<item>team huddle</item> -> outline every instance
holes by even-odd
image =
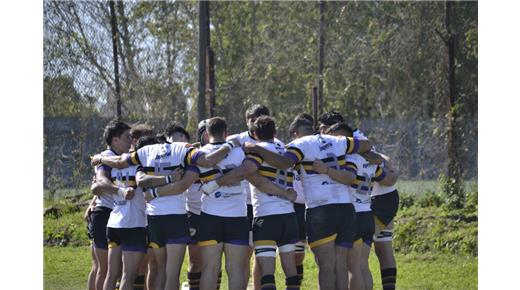
[[[92,246],[93,263],[88,282],[89,289],[179,289],[181,268],[188,248],[189,263],[187,276],[189,289],[214,290],[220,288],[222,255],[224,255],[229,290],[245,290],[252,275],[254,289],[276,289],[275,272],[277,252],[285,275],[285,289],[300,289],[304,276],[304,256],[307,245],[313,253],[318,270],[318,287],[323,290],[372,289],[373,284],[368,262],[372,242],[379,260],[383,289],[395,289],[397,271],[392,246],[393,219],[397,211],[399,199],[395,186],[397,174],[387,156],[376,151],[373,144],[362,132],[349,126],[341,114],[331,111],[321,115],[316,129],[312,117],[304,113],[298,114],[288,128],[292,141],[286,144],[276,138],[276,125],[267,107],[256,104],[246,110],[247,131],[228,136],[226,121],[219,116],[199,122],[196,143],[190,143],[190,134],[182,127],[172,122],[161,135],[155,135],[152,128],[144,124],[131,126],[119,120],[113,120],[105,127],[104,138],[109,148],[92,158],[95,174],[91,189],[94,197],[86,213]],[[254,251],[254,264],[252,274],[249,265]]]

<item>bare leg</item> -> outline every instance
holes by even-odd
[[[222,253],[224,246],[223,242],[213,245],[200,247],[202,273],[200,281],[200,290],[213,290],[217,288],[218,275],[220,271],[221,267],[221,261]]]
[[[179,280],[180,272],[184,259],[186,248],[186,244],[166,244],[167,257],[166,266],[166,280],[165,289],[171,289],[175,290],[179,289]]]
[[[375,251],[379,261],[380,265],[380,269],[396,268],[396,263],[394,254],[393,250],[392,241],[382,242],[378,242],[374,242]],[[376,221],[376,236],[383,230],[380,225]],[[393,219],[386,228],[392,230],[394,229]]]
[[[359,240],[354,243],[353,248],[348,251],[348,255],[347,262],[348,266],[349,286],[349,290],[361,290],[365,289],[365,288],[362,272],[360,267],[361,253],[363,242]]]
[[[335,258],[336,254],[334,241],[332,241],[322,245],[316,246],[311,249],[315,255],[315,260],[318,266],[318,279],[319,289],[324,290],[335,289],[335,283],[336,279],[335,270]]]
[[[105,280],[107,274],[108,268],[108,250],[104,249],[96,248],[94,246],[94,254],[95,254],[98,265],[95,282],[95,286],[97,290],[99,290],[103,289],[104,280]]]
[[[260,290],[261,288],[261,278],[263,275],[263,270],[261,265],[256,258],[255,258],[253,262],[253,285],[255,290]],[[249,275],[249,267],[245,267],[247,268],[246,270],[247,278]],[[246,281],[246,286],[248,282],[249,281]],[[248,263],[249,261],[251,259],[248,259]],[[249,264],[250,263],[246,264],[249,265]]]
[[[348,253],[348,249],[344,247],[336,246],[335,249],[336,256],[335,257],[335,265],[336,265],[335,269],[336,289],[341,290],[348,289],[348,275],[345,274],[348,272],[347,265]]]
[[[157,265],[154,254],[152,249],[148,249],[145,260],[146,260],[147,264],[146,287],[147,290],[154,290],[156,289],[155,282],[157,274]]]
[[[165,284],[166,280],[166,250],[165,246],[160,248],[154,248],[153,251],[153,255],[154,255],[157,266],[156,276],[155,283],[154,283],[156,288],[154,289],[164,289]]]
[[[244,273],[249,265],[245,264],[245,258],[248,254],[249,248],[248,246],[236,245],[225,243],[224,246],[224,250],[226,257],[226,271],[228,275],[229,290],[242,290],[247,288],[244,278]]]
[[[133,288],[134,282],[137,276],[139,266],[145,254],[141,252],[123,251],[122,254],[122,263],[123,261],[122,274],[120,288],[122,290],[132,290]]]
[[[359,263],[363,277],[364,285],[364,289],[369,290],[373,289],[373,281],[368,262],[371,249],[372,248],[365,243],[362,243],[361,254],[360,259],[360,263]]]
[[[281,264],[286,277],[291,277],[297,275],[295,258],[295,254],[294,251],[290,251],[292,252],[280,253]]]
[[[199,246],[190,244],[188,247],[189,261],[188,272],[201,272],[201,263],[200,250]]]
[[[91,245],[90,250],[91,254],[92,264],[91,270],[88,277],[88,289],[91,290],[96,290],[96,277],[98,269],[98,264],[94,250],[94,245]]]
[[[122,260],[121,259],[121,247],[117,246],[108,250],[108,270],[103,286],[103,290],[113,290],[116,284],[116,280],[120,277],[121,271]]]

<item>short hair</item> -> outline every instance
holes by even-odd
[[[145,146],[156,144],[160,143],[159,142],[158,140],[155,136],[151,136],[147,135],[149,136],[143,136],[139,138],[136,144],[135,150],[137,150]]]
[[[314,124],[314,119],[310,114],[306,113],[301,113],[297,115],[296,115],[294,119],[295,120],[299,119],[303,119],[307,120],[312,124]]]
[[[311,131],[313,130],[313,125],[309,120],[305,119],[295,119],[289,126],[289,130],[290,134],[292,134],[296,133],[298,129],[303,128],[304,128]]]
[[[157,134],[155,137],[155,138],[158,144],[159,143],[168,143],[167,138],[164,133],[160,133],[162,134]]]
[[[131,128],[128,124],[124,122],[117,118],[110,120],[109,122],[105,127],[103,135],[104,138],[106,143],[110,146],[112,142],[112,139],[116,137],[120,137],[126,130],[130,130]]]
[[[341,130],[346,132],[348,138],[353,136],[353,129],[345,122],[341,122],[339,123],[334,124],[325,130],[325,134],[330,134]]]
[[[222,135],[227,131],[227,127],[225,119],[221,117],[213,117],[215,118],[211,118],[207,121],[206,126],[208,133],[212,136],[218,136]]]
[[[276,128],[274,120],[271,117],[267,116],[259,116],[255,121],[253,125],[252,130],[260,140],[269,140],[274,138],[274,135],[276,131]]]
[[[185,128],[174,122],[171,122],[167,127],[165,131],[165,135],[168,137],[172,137],[174,133],[181,133],[185,135],[188,141],[190,139],[190,135],[189,134],[185,129]]]
[[[135,139],[138,139],[144,136],[150,136],[154,134],[154,128],[151,126],[147,124],[134,124],[131,129],[130,132],[130,136]]]
[[[326,125],[326,126],[330,126],[336,123],[343,122],[345,121],[342,115],[338,112],[334,111],[330,111],[330,112],[323,113],[318,119],[320,123]]]
[[[246,111],[246,119],[257,118],[260,116],[264,115],[268,116],[270,115],[270,111],[269,110],[266,106],[259,104],[252,104]]]

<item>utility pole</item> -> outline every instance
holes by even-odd
[[[119,72],[118,57],[117,44],[119,36],[117,29],[117,21],[114,4],[114,1],[109,1],[109,5],[111,17],[111,28],[112,34],[113,54],[114,70],[115,78],[115,89],[117,104],[117,117],[121,119],[121,96],[120,91]]]
[[[198,100],[198,117],[199,121],[206,119],[206,70],[207,62],[206,60],[207,50],[209,43],[208,41],[209,37],[209,1],[199,1],[199,63],[198,67],[199,71],[198,88],[199,95]]]

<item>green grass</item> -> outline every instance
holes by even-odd
[[[477,257],[468,256],[441,254],[437,255],[429,254],[397,254],[398,272],[398,280],[397,285],[398,289],[477,289]],[[44,289],[61,290],[85,289],[87,277],[90,269],[90,255],[88,247],[44,247]],[[301,289],[316,289],[317,270],[312,253],[308,252],[305,259],[305,278]],[[374,280],[374,289],[381,289],[379,267],[376,256],[372,254],[370,258],[370,266]],[[276,278],[278,289],[284,289],[284,276],[278,263]],[[187,257],[186,257],[181,276],[181,281],[187,281],[186,276]],[[227,289],[227,278],[224,272],[221,290]]]

